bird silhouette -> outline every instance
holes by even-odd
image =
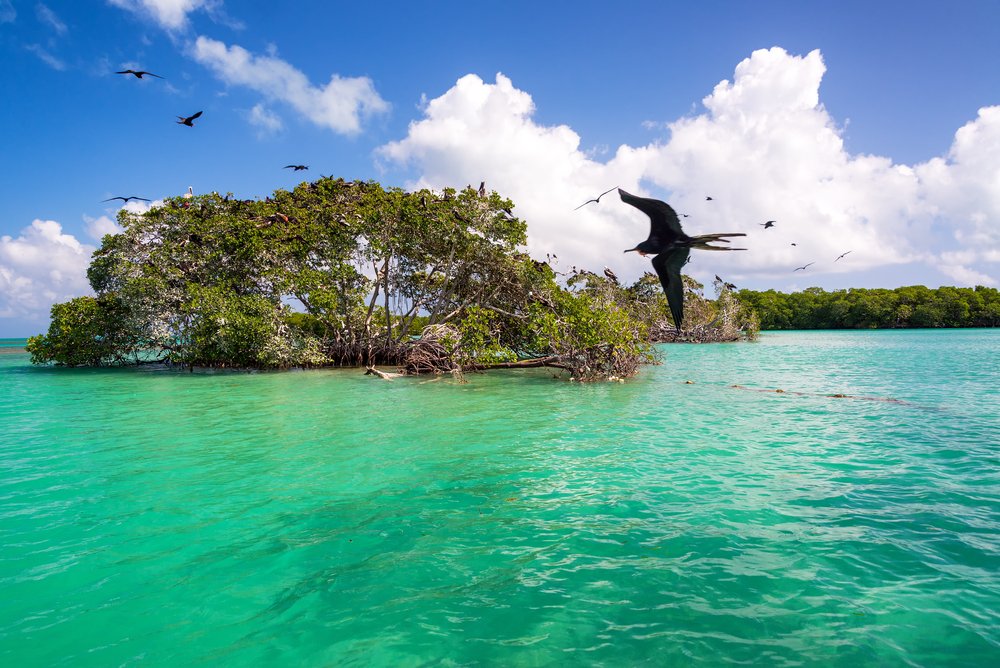
[[[776,221],[772,220],[770,220],[763,223],[759,225],[761,225],[766,229],[773,227]]]
[[[485,181],[481,181],[481,183],[478,190],[478,194],[481,198],[486,196],[486,186]]]
[[[193,127],[193,121],[201,116],[203,112],[200,111],[189,117],[178,116],[179,121],[178,119],[177,123],[191,127]]]
[[[574,209],[574,211],[590,203],[599,203],[599,200],[606,194],[615,190],[618,187],[616,186],[602,193],[595,198],[588,200],[579,206]]]
[[[814,264],[814,262],[810,262],[805,265],[798,267],[793,270],[793,274],[795,270],[796,271],[803,270]]]
[[[149,202],[149,199],[135,196],[131,196],[125,197],[121,196],[112,197],[101,201],[106,202],[114,200],[122,200],[124,204],[131,200],[137,200]]]
[[[137,71],[130,69],[122,71],[117,71],[116,74],[130,74],[135,76],[136,78],[141,79],[145,75],[163,79],[166,78],[147,71]]]
[[[650,233],[647,239],[626,252],[637,251],[643,256],[654,255],[652,262],[665,293],[677,331],[681,328],[683,317],[683,282],[679,271],[688,262],[690,249],[717,250],[747,250],[742,248],[733,248],[709,245],[713,242],[729,243],[728,237],[747,236],[743,233],[717,233],[691,237],[684,232],[674,209],[664,201],[636,196],[618,188],[622,201],[646,213],[650,220]]]
[[[710,196],[706,196],[706,201],[712,201],[713,199],[714,198]]]
[[[618,278],[616,275],[609,267],[605,266],[603,274],[614,283],[619,283]]]
[[[851,250],[848,251],[840,255],[834,260],[835,262],[838,261],[843,258],[848,254],[852,252]]]
[[[291,168],[295,171],[309,170],[309,167],[305,165],[287,165],[283,168]]]
[[[797,243],[793,242],[791,242],[790,246],[796,246],[797,248]]]

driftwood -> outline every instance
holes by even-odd
[[[366,368],[365,375],[374,375],[379,377],[385,380],[390,381],[394,378],[404,374],[394,373],[390,373],[379,370],[372,366]]]

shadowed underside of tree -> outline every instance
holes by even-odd
[[[536,261],[520,250],[526,240],[524,223],[512,214],[513,204],[494,193],[484,195],[473,189],[407,192],[373,183],[324,178],[261,200],[239,200],[214,194],[170,200],[142,214],[120,211],[121,234],[107,235],[93,257],[87,276],[96,295],[54,306],[49,333],[28,340],[33,362],[77,366],[126,365],[154,361],[189,366],[267,368],[392,365],[411,373],[549,366],[580,380],[633,376],[641,363],[654,361],[650,335],[667,316],[665,300],[648,276],[629,288],[589,272],[577,271],[562,281],[550,265]],[[691,322],[717,317],[712,305],[691,291]]]

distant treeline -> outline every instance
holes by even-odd
[[[738,292],[739,300],[756,311],[759,317],[761,330],[816,329],[927,328],[954,327],[1000,327],[1000,293],[997,289],[980,286],[973,288],[941,287],[934,290],[923,286],[908,286],[894,289],[852,289],[827,292],[820,288],[809,288],[801,292],[787,294],[770,290],[761,292],[743,289]]]

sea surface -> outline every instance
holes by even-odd
[[[400,378],[387,382],[352,369],[265,373],[32,368],[18,341],[0,341],[0,666],[670,666],[748,664],[775,666],[1000,666],[1000,330],[905,331],[764,333],[758,343],[665,346],[661,361],[627,382],[580,385],[537,370],[470,375],[464,385],[452,379]]]

